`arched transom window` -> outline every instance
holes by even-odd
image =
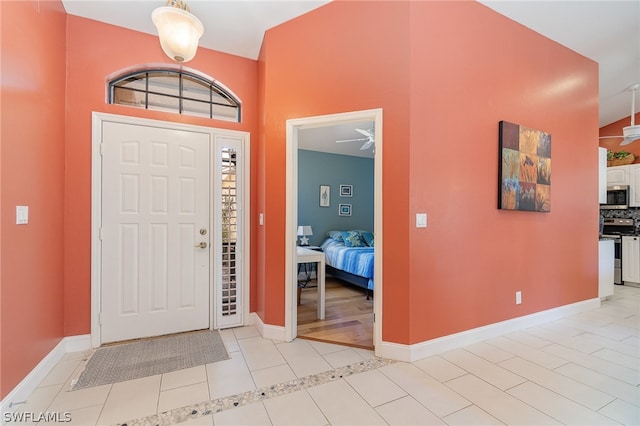
[[[210,81],[198,75],[181,70],[165,69],[154,69],[135,72],[120,76],[109,82],[109,103],[124,105],[153,110],[168,111],[182,114],[222,120],[240,122],[241,114],[240,101],[226,89],[214,81]]]

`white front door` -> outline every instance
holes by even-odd
[[[101,343],[201,329],[210,327],[210,192],[210,134],[165,128],[104,121],[102,128],[102,199],[100,239],[102,244],[101,275]]]

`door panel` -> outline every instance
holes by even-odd
[[[210,135],[203,133],[104,121],[102,137],[102,283],[101,330],[103,343],[205,328],[209,328],[210,312],[210,274],[209,235],[201,236],[199,229],[208,229],[210,220],[209,201]],[[202,242],[208,243],[204,249],[198,245]]]
[[[156,312],[169,310],[168,299],[169,278],[167,269],[168,261],[167,253],[169,252],[168,229],[168,224],[153,224],[150,228],[150,251],[150,260],[151,282],[155,283],[153,287],[151,301],[151,311]]]

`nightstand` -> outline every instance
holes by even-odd
[[[303,264],[312,263],[317,264],[316,270],[318,286],[318,319],[324,319],[325,315],[325,257],[322,251],[308,249],[309,246],[297,246],[297,262],[299,267]],[[298,282],[298,296],[299,298],[301,289],[305,287],[308,282],[302,283]]]
[[[307,283],[310,281],[310,277],[313,272],[316,272],[316,278],[317,276],[317,270],[315,262],[311,262],[307,263],[298,263],[298,274],[304,272],[306,276],[306,280],[300,282],[302,287],[306,287]],[[313,251],[323,252],[322,248],[318,246],[304,245],[298,245],[298,249],[314,250]]]

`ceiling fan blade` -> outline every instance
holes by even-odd
[[[369,138],[372,138],[373,136],[372,132],[371,132],[367,130],[356,128],[355,130],[365,136]]]
[[[356,139],[338,140],[337,139],[336,143],[353,142],[360,141],[365,141],[369,139],[367,138],[356,138]]]
[[[374,141],[371,137],[365,144],[364,143],[360,149],[361,150],[366,150],[370,148],[373,145]]]
[[[640,139],[640,135],[636,135],[638,136],[627,137],[626,136],[620,144],[620,146],[622,146],[627,145],[635,141]]]
[[[599,139],[616,138],[624,138],[624,136],[620,136],[622,135],[618,136],[603,136],[599,137]]]

